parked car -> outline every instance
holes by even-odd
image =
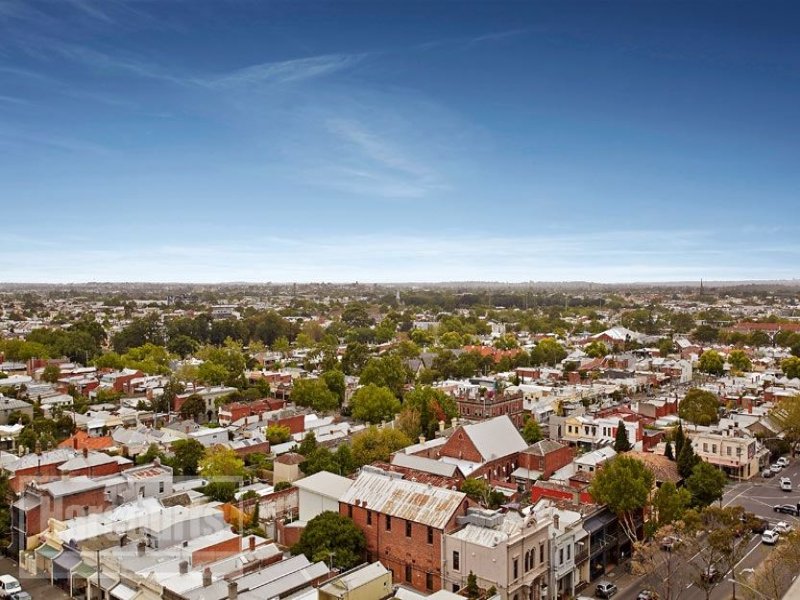
[[[665,536],[661,541],[661,549],[665,551],[671,551],[680,544],[682,540],[677,536]]]
[[[782,505],[776,505],[773,507],[775,512],[785,514],[789,514],[795,516],[800,516],[800,511],[799,513],[797,505],[788,504],[784,504]]]
[[[773,530],[779,533],[785,534],[791,532],[792,528],[786,521],[780,521],[774,525]]]
[[[761,474],[763,478],[770,478],[774,476],[775,475],[770,468],[767,468],[763,470]]]
[[[15,594],[21,592],[22,590],[20,583],[16,578],[10,575],[0,575],[0,598],[9,598]]]
[[[32,600],[32,597],[28,592],[24,591],[19,591],[11,596],[11,600]]]
[[[645,589],[640,591],[637,597],[637,600],[658,600],[658,595],[650,589]]]
[[[716,567],[712,565],[706,570],[701,574],[701,578],[705,581],[713,583],[717,581],[721,578],[722,574]]]
[[[782,470],[783,466],[776,463],[770,466],[770,470],[775,474],[779,473]]]
[[[778,464],[782,466],[783,467],[788,467],[790,463],[788,458],[784,456],[782,456],[776,460],[776,464]]]
[[[768,545],[772,545],[776,544],[779,538],[779,534],[776,530],[769,529],[764,531],[761,537],[761,542]]]
[[[751,531],[756,534],[760,534],[769,529],[769,523],[767,520],[755,517],[752,524]]]
[[[617,593],[618,589],[616,585],[612,583],[608,582],[602,582],[596,585],[595,595],[600,598],[610,598]]]
[[[790,478],[786,477],[782,477],[780,480],[780,489],[783,491],[787,491],[791,492],[792,490],[792,483]]]

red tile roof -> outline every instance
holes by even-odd
[[[79,431],[59,444],[58,448],[72,448],[78,450],[86,449],[93,450],[102,450],[114,447],[116,444],[111,436],[90,437],[85,431]]]

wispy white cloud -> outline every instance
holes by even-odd
[[[80,12],[88,16],[106,23],[115,23],[115,20],[107,12],[103,10],[99,4],[95,4],[92,0],[63,0]]]
[[[214,76],[189,79],[194,83],[209,87],[222,89],[266,83],[288,83],[299,82],[326,76],[351,68],[368,56],[367,54],[330,54],[280,61],[266,62],[250,66]]]

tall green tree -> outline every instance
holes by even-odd
[[[523,438],[527,444],[531,445],[543,439],[541,429],[537,421],[532,417],[528,417],[521,432]]]
[[[411,380],[411,374],[409,369],[401,357],[395,354],[388,354],[381,357],[377,357],[369,359],[361,372],[359,381],[362,386],[372,384],[390,389],[399,399],[402,396],[403,388],[407,382]]]
[[[632,446],[629,440],[624,421],[620,419],[618,422],[614,446],[614,450],[619,453],[622,453],[631,450]]]
[[[316,411],[324,412],[335,410],[339,405],[339,397],[327,387],[324,379],[319,378],[317,379],[299,379],[293,382],[291,397],[294,403],[300,406],[310,407]]]
[[[678,488],[671,482],[664,482],[653,495],[652,505],[657,518],[657,522],[658,526],[663,526],[674,522],[680,519],[691,504],[692,498],[691,493],[684,488]]]
[[[351,519],[332,511],[325,511],[312,519],[305,527],[298,542],[290,549],[294,555],[303,554],[311,561],[320,561],[344,571],[353,568],[363,561],[366,543],[364,534]]]
[[[421,431],[428,439],[432,439],[437,430],[439,421],[450,423],[451,419],[458,416],[458,408],[454,399],[443,391],[429,386],[418,386],[405,394],[400,418],[406,418],[410,412],[418,415]],[[409,436],[414,440],[418,436]]]
[[[674,461],[675,459],[672,443],[669,441],[667,441],[665,446],[665,450],[664,454],[669,460]]]
[[[371,383],[358,389],[350,400],[353,418],[375,424],[385,421],[391,421],[400,410],[401,406],[400,402],[390,389]]]
[[[752,370],[752,363],[750,359],[743,350],[738,349],[730,352],[728,356],[728,362],[733,369],[740,372],[747,372]]]
[[[381,429],[373,426],[353,436],[351,445],[354,464],[359,467],[377,461],[388,461],[392,453],[411,444],[411,440],[407,436],[397,429],[387,428]]]
[[[700,461],[693,467],[691,475],[685,481],[686,489],[690,492],[693,504],[700,507],[708,506],[722,497],[727,480],[727,477],[723,471],[705,461]]]
[[[718,352],[714,350],[706,350],[700,357],[698,364],[698,369],[703,372],[715,375],[722,375],[724,371],[724,360]]]
[[[687,393],[679,405],[679,416],[684,419],[696,425],[705,426],[718,422],[719,418],[719,400],[713,393],[696,388],[691,388]]]
[[[793,455],[795,454],[797,446],[800,441],[800,395],[782,399],[770,410],[769,415],[772,422],[776,423],[781,433],[789,444]]]
[[[188,476],[192,476],[197,475],[200,461],[205,456],[205,448],[200,442],[195,439],[185,439],[177,440],[172,444],[171,448],[174,455],[173,464],[179,471],[181,475]]]
[[[791,379],[800,378],[800,358],[793,356],[785,359],[781,361],[781,370],[787,377]]]
[[[683,444],[677,459],[677,466],[680,476],[685,479],[691,476],[694,468],[700,460],[695,454],[690,440],[686,439]]]
[[[643,515],[644,508],[647,506],[655,480],[653,472],[641,461],[628,455],[621,454],[608,461],[601,470],[597,472],[590,485],[589,491],[595,501],[601,504],[606,504],[610,510],[617,515],[622,529],[631,542],[635,543],[638,538],[637,519]]]

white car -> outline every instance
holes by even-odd
[[[17,579],[10,575],[0,575],[0,598],[10,598],[12,595],[22,591],[21,585]]]
[[[786,467],[789,466],[789,460],[787,457],[783,456],[776,460],[776,464],[778,464],[782,466],[782,467]]]
[[[782,466],[776,463],[770,466],[770,470],[774,473],[778,473],[782,470]]]
[[[786,477],[782,477],[780,480],[780,489],[783,491],[787,491],[791,492],[792,490],[792,483],[790,478]]]
[[[781,522],[776,523],[773,528],[776,532],[785,534],[791,532],[792,528],[788,523],[784,521],[779,521]]]
[[[778,532],[773,530],[768,529],[762,534],[761,539],[762,543],[769,545],[773,545],[777,543],[779,536]]]

